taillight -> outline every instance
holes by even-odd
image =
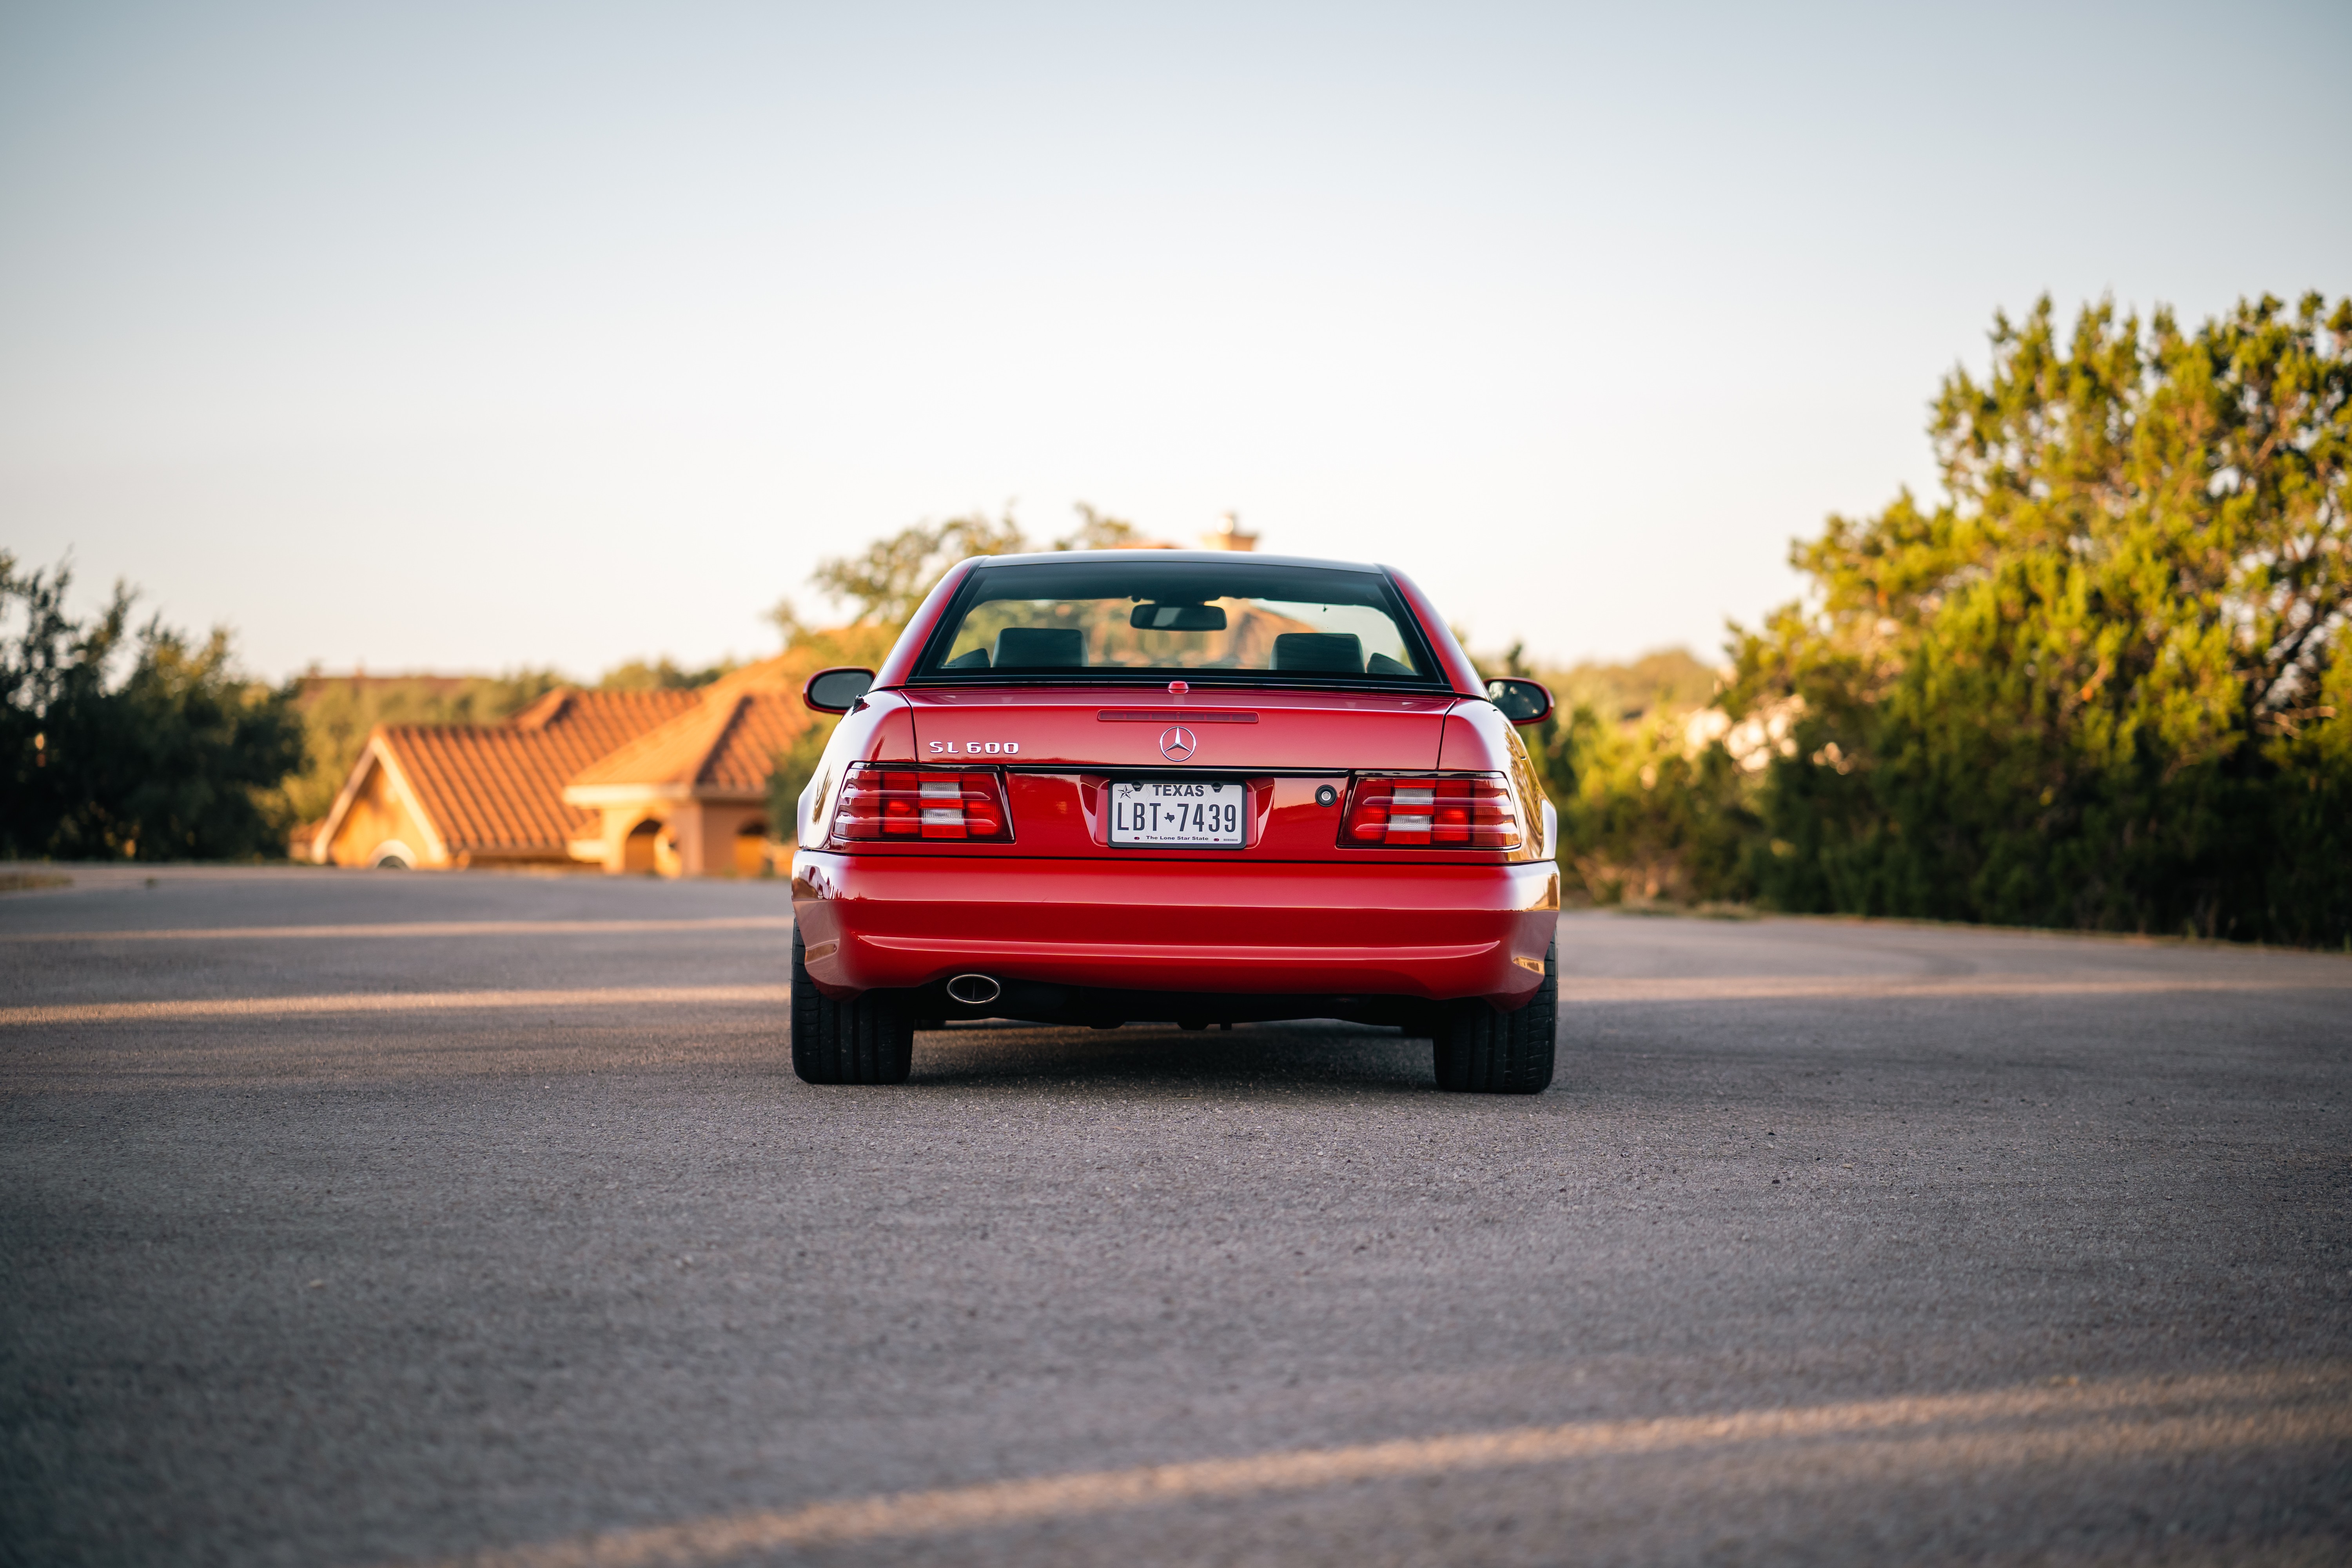
[[[875,763],[858,763],[849,768],[839,794],[830,835],[836,840],[914,840],[1008,841],[1011,836],[1002,782],[997,773],[903,769]]]
[[[1448,847],[1502,850],[1519,847],[1523,836],[1516,804],[1501,774],[1424,776],[1359,776],[1352,784],[1343,819],[1341,845],[1360,847]]]

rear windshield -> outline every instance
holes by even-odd
[[[983,566],[973,572],[925,649],[915,679],[1052,679],[1280,678],[1284,684],[1341,685],[1432,683],[1437,679],[1431,654],[1385,576],[1376,572],[1250,563],[1157,562],[1129,558]]]

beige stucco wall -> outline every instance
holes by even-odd
[[[416,857],[409,863],[419,868],[445,866],[446,858],[433,856],[433,841],[379,759],[371,759],[361,786],[327,848],[324,860],[339,866],[368,866],[375,863],[379,850],[394,842],[406,847]]]
[[[764,804],[696,803],[692,851],[688,852],[687,836],[680,833],[680,857],[688,875],[758,875],[764,864],[767,814]],[[747,848],[742,831],[748,827],[759,830]]]
[[[765,836],[767,815],[762,804],[648,798],[600,806],[601,832],[595,839],[574,841],[575,856],[613,874],[654,873],[667,877],[760,875],[770,867],[772,849]],[[646,822],[656,825],[652,835],[635,835],[635,830]]]
[[[599,828],[594,837],[573,840],[571,847],[575,859],[598,867],[609,874],[644,873],[662,870],[660,847],[669,812],[668,803],[641,800],[599,807]],[[637,834],[636,828],[650,823],[650,833]]]

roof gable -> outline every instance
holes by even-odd
[[[562,852],[567,839],[593,829],[593,817],[563,801],[564,782],[583,766],[697,705],[697,693],[679,690],[600,692],[565,688],[551,692],[506,722],[495,725],[402,725],[380,727],[371,738],[370,757],[380,752],[424,818],[453,856],[477,850]],[[349,786],[313,842],[330,842],[352,795]]]
[[[790,654],[746,667],[701,689],[697,705],[583,768],[569,781],[572,789],[654,788],[672,792],[705,790],[729,794],[754,794],[765,788],[776,752],[815,721],[798,699],[799,678],[807,673],[808,658]]]

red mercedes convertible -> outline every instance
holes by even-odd
[[[1385,567],[1223,552],[1110,551],[970,559],[948,573],[877,671],[826,669],[807,683],[809,707],[844,715],[800,804],[793,895],[792,1053],[795,1072],[812,1084],[898,1083],[908,1077],[915,1030],[984,1016],[1102,1026],[1151,1020],[1197,1028],[1242,1021],[1335,1016],[1433,1039],[1438,1084],[1466,1092],[1539,1093],[1553,1076],[1558,895],[1553,816],[1513,725],[1541,721],[1552,700],[1534,681],[1483,681],[1426,597],[1402,573]]]

